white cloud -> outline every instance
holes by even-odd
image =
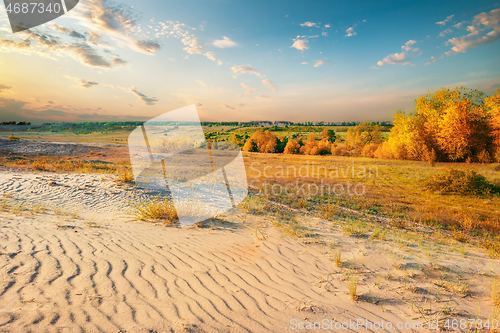
[[[446,25],[446,23],[450,21],[454,16],[455,15],[452,15],[448,16],[445,20],[437,22],[436,23],[436,24],[441,25]]]
[[[314,66],[315,67],[319,67],[327,63],[326,61],[322,60],[317,60]]]
[[[469,34],[461,37],[450,38],[447,43],[453,45],[450,51],[444,53],[447,55],[458,53],[463,53],[470,49],[473,49],[481,45],[485,45],[496,41],[500,39],[500,8],[489,11],[481,13],[475,16],[473,20],[472,25],[467,27]]]
[[[263,79],[262,81],[264,85],[271,89],[275,94],[276,92],[276,86],[268,79]]]
[[[354,36],[358,33],[354,31],[354,29],[357,25],[358,24],[354,24],[354,25],[346,30],[346,34],[345,37],[349,37]]]
[[[306,65],[309,63],[307,62],[303,62],[300,64]]]
[[[254,74],[255,75],[261,78],[262,78],[262,74],[260,74],[257,70],[253,68],[249,65],[242,65],[238,66],[235,66],[231,67],[232,72],[237,75],[244,73]]]
[[[325,28],[329,28],[332,26],[329,24],[324,25]]]
[[[236,43],[229,38],[224,36],[222,40],[215,40],[213,43],[213,45],[219,48],[229,48],[237,46],[237,43]]]
[[[201,54],[202,52],[202,46],[198,41],[196,37],[191,36],[187,36],[181,40],[184,45],[187,47],[182,50],[184,50],[190,54]]]
[[[404,51],[408,51],[412,49],[411,45],[415,44],[417,42],[414,40],[409,40],[409,41],[405,43],[406,44],[401,47]]]
[[[201,85],[205,87],[207,87],[207,84],[205,82],[198,80],[195,81],[197,82]]]
[[[308,27],[317,27],[317,23],[315,23],[307,21],[308,22],[306,22],[302,24],[299,24],[303,27],[307,26]]]
[[[390,54],[386,56],[383,60],[378,61],[377,64],[379,67],[384,65],[385,64],[397,65],[396,64],[408,65],[415,66],[410,62],[408,61],[407,56],[409,51],[413,51],[410,53],[414,55],[420,52],[421,51],[417,48],[413,48],[412,45],[416,43],[418,43],[414,40],[408,40],[401,48],[404,52]]]
[[[300,39],[300,36],[298,36],[297,39],[294,39],[294,42],[292,46],[291,47],[302,51],[310,48],[307,46],[308,40],[306,39]]]
[[[445,35],[450,33],[454,30],[450,29],[447,29],[441,32],[440,33],[438,36],[439,37],[445,37]]]
[[[215,54],[212,52],[207,52],[203,54],[210,60],[215,61],[216,61]]]
[[[238,66],[235,66],[231,67],[231,69],[235,75],[232,77],[238,77],[236,76],[242,74],[246,73],[255,75],[261,79],[264,86],[268,87],[269,88],[274,92],[276,92],[276,87],[270,80],[249,65],[242,65]]]
[[[328,36],[328,33],[325,31],[323,31],[322,34],[324,36]]]
[[[423,65],[427,65],[435,62],[436,60],[437,59],[433,56],[431,56],[430,60]]]

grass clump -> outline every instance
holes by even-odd
[[[172,202],[166,197],[162,199],[160,196],[152,198],[148,200],[141,200],[137,203],[132,203],[131,206],[132,210],[132,214],[138,219],[144,221],[148,221],[164,220],[166,226],[172,223],[174,219],[178,218],[176,210]]]
[[[118,172],[118,174],[117,179],[121,182],[125,183],[129,183],[134,181],[134,177],[133,173],[127,170],[126,170],[122,172]]]
[[[433,191],[438,191],[442,193],[454,193],[462,195],[487,195],[500,192],[499,186],[490,182],[487,178],[473,170],[466,170],[466,171],[455,169],[446,169],[430,176],[423,182],[424,187]]]
[[[358,282],[356,277],[354,273],[352,272],[349,276],[347,280],[347,285],[349,293],[350,296],[352,300],[356,301],[357,300],[359,296],[357,292],[357,288]]]
[[[500,277],[497,277],[492,283],[491,296],[493,304],[500,307]]]
[[[9,135],[7,139],[10,141],[18,141],[21,140],[17,137],[13,135]]]

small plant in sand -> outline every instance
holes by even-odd
[[[500,307],[500,277],[499,277],[492,281],[491,296],[491,298],[494,305],[495,306]]]
[[[319,206],[319,209],[321,213],[320,215],[323,219],[327,219],[328,220],[332,218],[338,213],[338,209],[335,205],[335,204],[328,203]]]
[[[10,141],[18,141],[21,140],[17,137],[13,135],[9,135],[7,139]]]
[[[24,204],[22,203],[20,203],[14,206],[10,209],[10,213],[17,215],[20,215],[25,209]]]
[[[174,219],[178,218],[176,210],[171,200],[166,197],[162,199],[158,196],[145,200],[140,199],[139,203],[131,203],[132,214],[138,219],[144,221],[151,220],[149,221],[164,220],[166,226],[172,223]]]
[[[258,240],[266,240],[267,238],[267,234],[261,229],[257,227],[251,227],[246,225],[244,226],[248,228],[253,231],[254,231],[254,245],[257,246],[258,246]]]
[[[90,219],[84,222],[86,223],[88,227],[93,228],[100,228],[100,225],[96,223],[97,222],[93,219]]]
[[[50,166],[50,164],[47,160],[43,159],[45,160],[37,160],[32,163],[32,168],[36,170],[44,171],[49,170]]]
[[[30,210],[31,215],[38,214],[38,213],[42,213],[42,214],[46,212],[46,208],[40,203],[36,203],[38,204],[32,204]]]
[[[118,172],[117,179],[119,181],[125,183],[129,183],[134,181],[134,177],[133,173],[128,170],[124,170],[123,172]]]
[[[341,255],[342,255],[341,250],[338,250],[337,252],[336,250],[333,257],[335,265],[340,268],[341,266],[342,268],[343,263]]]
[[[8,206],[7,199],[4,199],[0,204],[0,211],[8,211],[9,207]]]
[[[357,288],[358,282],[356,276],[353,271],[349,274],[347,281],[347,285],[349,293],[350,296],[352,300],[356,301],[357,300],[359,296],[357,292]]]

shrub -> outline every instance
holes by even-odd
[[[178,218],[177,213],[173,204],[168,198],[161,199],[160,197],[155,197],[145,201],[141,200],[137,203],[131,203],[132,212],[135,217],[140,220],[165,220],[165,225],[171,224],[174,219]]]
[[[134,175],[130,171],[126,170],[123,172],[118,172],[118,180],[124,183],[134,182]]]
[[[364,146],[362,150],[362,154],[363,156],[372,158],[375,157],[375,153],[378,149],[381,146],[377,144],[369,144],[365,146]]]
[[[8,140],[13,141],[19,141],[19,138],[14,136],[15,135],[10,135],[9,137],[8,135]]]
[[[470,170],[465,171],[454,169],[447,169],[430,176],[422,183],[428,190],[439,191],[442,193],[456,193],[464,195],[470,194],[475,195],[486,195],[499,192],[499,186],[490,182],[483,176],[474,171]]]
[[[42,160],[40,161],[34,161],[32,165],[33,169],[38,170],[45,171],[49,169],[49,162],[46,160]]]

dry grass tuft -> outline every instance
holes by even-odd
[[[162,199],[158,196],[144,201],[142,199],[137,203],[131,203],[132,213],[137,219],[145,221],[151,221],[164,220],[166,226],[172,223],[174,219],[178,218],[176,210],[172,202],[166,197]]]
[[[10,141],[17,141],[21,140],[19,138],[14,136],[15,135],[11,135],[6,138]]]
[[[124,172],[118,172],[117,180],[124,183],[129,183],[134,181],[134,177],[133,173],[127,170],[122,171]]]
[[[496,279],[492,282],[491,296],[493,304],[500,307],[500,277]]]
[[[354,272],[353,273],[352,271],[347,280],[347,285],[349,293],[350,296],[352,300],[356,301],[357,300],[359,296],[357,292],[357,288],[358,282]]]

